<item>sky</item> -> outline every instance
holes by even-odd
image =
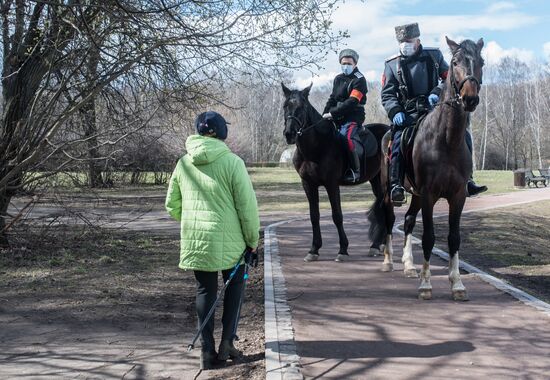
[[[467,38],[477,41],[480,37],[484,39],[485,45],[483,55],[487,64],[495,64],[507,56],[513,56],[527,63],[543,61],[550,62],[550,0],[526,0],[504,1],[482,0],[349,0],[342,3],[332,17],[334,31],[347,30],[350,35],[337,47],[338,51],[347,47],[357,50],[359,57],[358,67],[369,81],[380,81],[385,59],[398,53],[398,44],[395,38],[394,26],[415,22],[419,23],[421,43],[424,47],[439,47],[448,61],[451,57],[445,39],[445,35],[458,42]],[[331,83],[335,75],[340,73],[337,51],[331,51],[326,60],[319,64],[324,67],[313,75],[305,70],[295,73],[297,87],[304,87],[313,81],[314,85]]]

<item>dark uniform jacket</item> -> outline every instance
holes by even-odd
[[[333,89],[324,109],[324,113],[330,112],[333,118],[337,123],[342,124],[349,122],[356,122],[359,126],[363,124],[365,117],[364,105],[366,104],[367,85],[366,80],[362,73],[356,67],[350,75],[346,75],[342,73],[336,76],[333,83]]]
[[[427,102],[427,97],[432,94],[440,95],[443,84],[440,80],[445,81],[449,67],[445,61],[440,50],[436,48],[423,48],[421,44],[418,50],[414,55],[407,57],[399,54],[386,60],[382,83],[381,97],[383,106],[390,120],[399,112],[404,112],[407,114],[417,114],[417,100],[421,102]]]

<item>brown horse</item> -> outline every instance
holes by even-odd
[[[324,119],[309,102],[308,97],[312,85],[302,90],[290,90],[282,83],[282,87],[285,97],[284,110],[285,122],[284,135],[288,144],[296,144],[296,150],[293,159],[294,166],[301,178],[303,187],[308,199],[313,236],[311,248],[304,261],[314,261],[318,259],[322,241],[319,220],[319,186],[325,186],[332,209],[332,217],[338,231],[340,246],[336,261],[344,261],[348,256],[348,240],[344,230],[340,196],[340,185],[344,185],[342,178],[347,167],[345,147],[332,121]],[[363,160],[360,180],[357,184],[369,181],[376,199],[368,213],[370,224],[368,235],[373,243],[368,255],[375,255],[387,235],[387,228],[393,226],[395,219],[391,202],[384,195],[382,180],[386,181],[384,172],[380,170],[384,155],[384,150],[381,145],[381,140],[390,127],[383,124],[369,124],[365,126],[370,130],[376,140],[376,154]]]
[[[466,290],[461,280],[459,270],[460,220],[466,196],[466,185],[472,170],[472,159],[464,140],[466,129],[469,124],[470,115],[476,108],[479,102],[479,93],[482,80],[483,61],[481,54],[483,43],[482,38],[476,43],[470,40],[465,40],[459,44],[447,38],[447,43],[453,53],[448,76],[439,102],[420,124],[414,143],[412,153],[412,162],[406,162],[408,177],[406,183],[407,190],[412,192],[412,200],[405,217],[405,242],[402,260],[406,276],[416,276],[412,253],[412,233],[418,212],[422,210],[423,231],[422,242],[424,262],[420,275],[419,298],[426,300],[432,298],[432,286],[430,280],[430,259],[435,240],[433,220],[433,208],[438,199],[445,198],[449,206],[449,226],[448,243],[450,259],[449,268],[449,277],[453,298],[457,300],[468,300]],[[384,260],[385,266],[393,265],[390,248],[384,251],[389,253]],[[415,174],[412,182],[410,174]],[[384,137],[386,144],[389,137]],[[414,189],[410,187],[414,181]]]

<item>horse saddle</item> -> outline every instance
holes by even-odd
[[[368,158],[376,155],[378,151],[378,143],[374,135],[367,126],[361,126],[358,132],[360,146],[363,148],[363,155],[359,157],[361,158],[361,162],[364,162],[364,158]]]
[[[374,134],[370,130],[368,126],[360,126],[356,134],[353,139],[355,146],[356,151],[359,157],[360,165],[360,178],[364,178],[366,171],[367,159],[374,156],[378,153],[378,142]],[[347,152],[347,140],[342,136],[343,149]]]

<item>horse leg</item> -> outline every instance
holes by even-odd
[[[464,197],[456,198],[449,200],[449,229],[448,242],[450,259],[449,266],[449,280],[451,284],[451,288],[453,299],[456,301],[467,301],[468,298],[466,290],[460,278],[459,263],[460,233],[460,221],[461,215],[465,201]]]
[[[395,216],[393,203],[391,201],[389,194],[385,194],[383,203],[386,216],[386,233],[384,251],[384,257],[382,269],[383,272],[389,272],[393,271],[393,247],[392,243],[393,235],[392,233],[395,221]]]
[[[419,211],[421,207],[421,201],[419,196],[413,195],[412,198],[411,203],[406,213],[404,226],[405,238],[403,251],[403,255],[401,260],[404,265],[404,273],[406,277],[418,277],[417,271],[414,265],[413,259],[412,238],[412,232],[414,228],[416,222],[416,218]]]
[[[347,251],[349,243],[343,227],[343,218],[341,206],[340,189],[337,183],[326,184],[326,188],[330,203],[331,204],[332,216],[333,221],[337,229],[339,238],[339,251],[337,256],[335,260],[339,262],[344,261],[349,258],[348,251]]]
[[[319,197],[319,189],[317,185],[314,185],[302,179],[302,185],[306,194],[309,203],[310,219],[312,227],[313,236],[312,241],[311,248],[309,252],[304,259],[306,262],[318,260],[319,252],[318,252],[322,245],[322,240],[320,226]]]
[[[430,265],[430,259],[435,240],[433,220],[433,207],[435,202],[430,195],[424,195],[422,198],[422,216],[424,232],[422,238],[422,244],[424,259],[423,267],[420,274],[421,282],[419,288],[419,299],[424,300],[428,300],[432,298],[432,291]]]

